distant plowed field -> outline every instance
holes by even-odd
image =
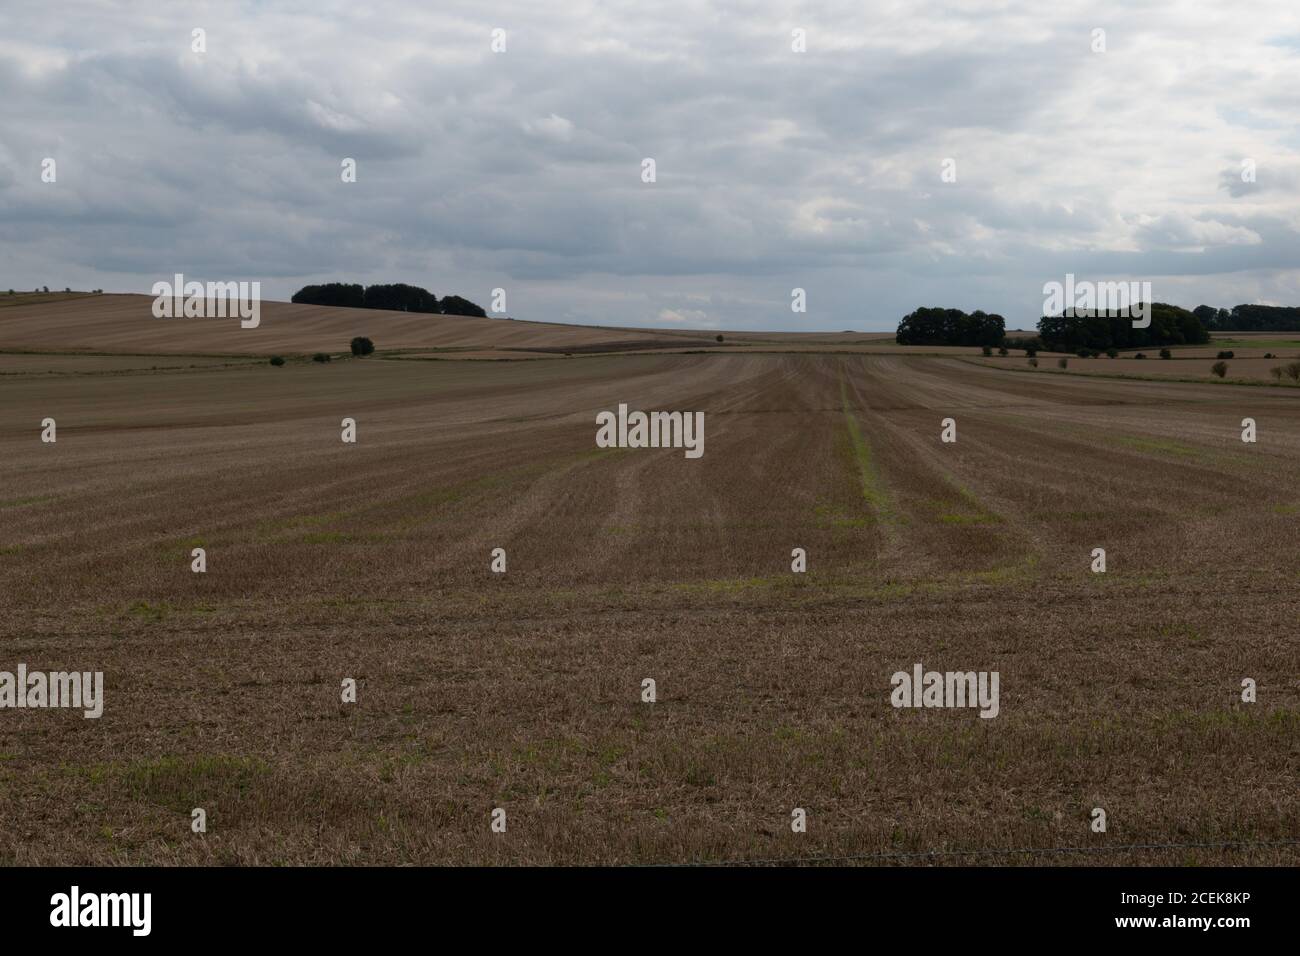
[[[65,710],[11,710],[0,725],[0,861],[11,863],[654,863],[849,857],[871,863],[1300,863],[1300,640],[1300,390],[1038,375],[934,356],[712,353],[473,363],[367,360],[90,375],[16,375],[0,378],[0,629],[8,668],[104,670],[107,702],[98,721]],[[617,406],[706,412],[705,455],[688,461],[680,449],[597,449],[595,414]],[[1000,713],[891,707],[891,673],[926,669],[1001,673]],[[78,347],[190,354],[239,351],[189,323],[117,325],[102,300]],[[502,329],[499,344],[558,344],[552,331],[504,321],[388,315],[384,346],[483,345],[463,329]],[[361,319],[305,313],[297,323],[262,317],[277,350],[342,349]],[[0,317],[3,345],[68,343],[74,301],[43,326],[21,306]],[[581,329],[572,341],[628,340],[627,332]],[[208,833],[190,832],[192,808],[208,811]],[[356,419],[358,443],[339,441],[343,417]],[[791,573],[791,549],[807,549],[807,573]],[[790,832],[793,807],[807,809],[807,833]],[[507,550],[507,573],[490,572],[491,549]],[[357,703],[340,703],[343,679],[358,680]],[[507,833],[490,832],[493,807],[507,810]],[[40,442],[44,418],[57,419],[57,444]],[[194,547],[206,548],[208,572],[190,572]],[[1258,703],[1241,703],[1242,679],[1257,681]],[[1091,573],[1092,549],[1106,549],[1107,573]],[[1257,421],[1258,442],[1240,441],[1244,417]],[[957,443],[940,442],[942,419],[955,419]],[[1107,832],[1089,830],[1094,807],[1106,810]],[[643,679],[656,681],[657,702],[641,702]]]
[[[52,350],[71,348],[97,351],[172,354],[252,354],[333,352],[346,351],[353,336],[367,335],[388,349],[431,347],[439,348],[585,344],[626,339],[625,333],[575,326],[476,318],[263,302],[258,327],[242,329],[238,318],[155,318],[152,314],[153,297],[141,295],[105,295],[0,309],[0,349]]]
[[[352,337],[369,336],[383,352],[407,351],[445,358],[523,358],[549,354],[712,349],[722,345],[713,332],[668,327],[652,329],[584,326],[527,321],[262,302],[258,327],[242,329],[238,318],[155,318],[152,313],[153,297],[123,294],[67,296],[53,293],[43,296],[19,296],[13,305],[0,295],[0,342],[0,351],[53,352],[76,351],[160,355],[309,355],[316,352],[347,353]],[[892,333],[866,332],[817,333],[741,332],[724,336],[726,347],[823,350],[886,347],[891,351],[943,352],[936,348],[898,349]]]

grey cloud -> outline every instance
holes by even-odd
[[[1300,284],[1300,161],[1292,85],[1296,61],[1300,17],[1288,2],[1268,0],[1251,19],[1171,0],[1134,10],[1115,0],[1081,13],[1026,1],[992,5],[826,3],[794,14],[762,3],[575,3],[566,5],[382,2],[359,6],[330,0],[284,13],[254,5],[188,12],[84,3],[56,22],[41,5],[14,0],[0,61],[0,244],[0,286],[75,285],[136,292],[174,269],[212,277],[260,278],[271,296],[326,278],[411,281],[473,297],[505,284],[519,318],[655,324],[665,311],[720,327],[887,328],[917,304],[980,307],[1032,322],[1044,281],[1066,273],[1165,280],[1163,288],[1230,306],[1246,294],[1286,296]],[[788,24],[807,14],[809,52],[790,53]],[[789,288],[809,289],[809,315],[789,313]],[[1242,184],[1236,154],[1258,159],[1258,183]],[[189,53],[189,29],[209,29],[209,54]],[[59,183],[39,183],[42,156],[59,158]],[[491,54],[488,30],[509,29],[509,53]],[[1089,52],[1089,30],[1105,25],[1110,53]],[[339,182],[342,157],[358,160],[358,183]],[[640,160],[657,159],[658,183],[640,183]],[[957,158],[958,182],[940,182],[939,161]]]

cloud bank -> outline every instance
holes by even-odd
[[[410,282],[486,304],[499,286],[517,318],[632,325],[805,330],[887,329],[920,304],[1001,311],[1011,327],[1032,327],[1042,306],[1042,284],[1064,277],[1151,280],[1157,299],[1183,304],[1300,303],[1300,11],[1291,0],[1236,6],[1193,2],[775,3],[481,2],[71,3],[6,2],[0,54],[0,286],[146,291],[161,276],[257,280],[271,299],[314,281]],[[790,311],[793,288],[806,289],[807,313]],[[356,159],[357,182],[341,182],[343,159]],[[657,182],[641,181],[644,158],[655,159]],[[57,182],[42,182],[44,159],[57,161]],[[194,29],[205,30],[206,53],[192,50]],[[493,30],[504,30],[506,52],[493,52]]]

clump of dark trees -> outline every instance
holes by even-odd
[[[1067,310],[1062,316],[1043,316],[1038,323],[1039,337],[1045,350],[1075,352],[1083,349],[1103,351],[1111,349],[1128,349],[1167,345],[1192,345],[1209,343],[1209,333],[1198,317],[1186,309],[1163,303],[1152,303],[1150,307],[1150,326],[1137,329],[1127,312],[1116,316],[1108,312]]]
[[[1282,331],[1291,332],[1300,331],[1300,307],[1284,307],[1245,304],[1235,306],[1231,310],[1202,305],[1192,311],[1209,331]]]
[[[957,309],[931,308],[920,308],[901,319],[895,339],[899,345],[931,345],[1000,346],[1005,338],[1005,320],[1001,315],[988,314],[978,310],[969,314]]]
[[[434,294],[423,288],[402,283],[365,286],[346,283],[328,283],[302,287],[291,299],[292,303],[466,316],[486,317],[486,310],[474,303],[457,295],[448,295],[439,300]]]
[[[1039,320],[1037,336],[1006,336],[1004,317],[977,311],[969,314],[957,309],[921,308],[906,316],[899,323],[896,338],[897,344],[994,347],[1021,349],[1032,355],[1041,350],[1086,354],[1168,345],[1206,344],[1210,333],[1197,315],[1185,309],[1164,303],[1152,303],[1150,312],[1151,320],[1148,328],[1134,328],[1132,316],[1099,311],[1067,310],[1060,316],[1044,316]]]

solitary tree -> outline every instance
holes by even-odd
[[[366,356],[374,353],[374,344],[368,337],[356,337],[351,340],[350,346],[353,356]]]

